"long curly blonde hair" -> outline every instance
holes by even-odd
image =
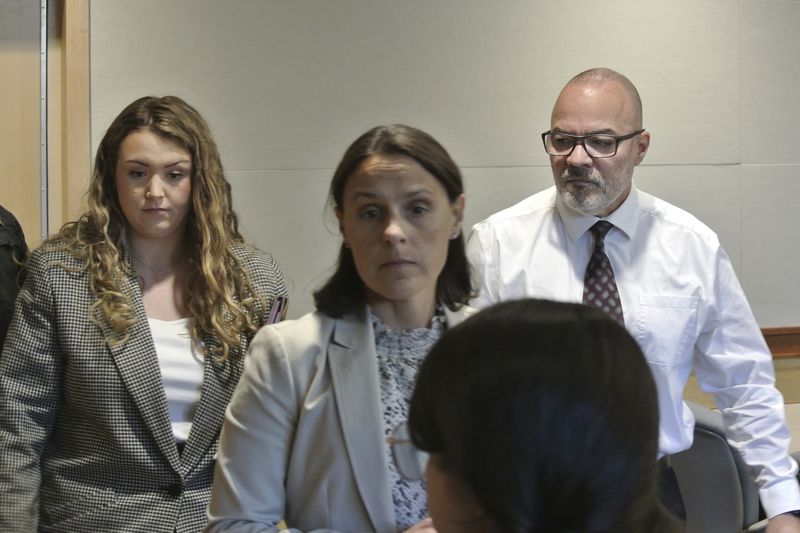
[[[115,172],[121,143],[132,131],[147,130],[179,144],[192,155],[192,207],[189,212],[185,238],[191,255],[187,282],[186,307],[192,319],[191,337],[196,348],[220,361],[225,361],[240,344],[242,334],[254,334],[258,327],[256,316],[265,304],[253,289],[246,271],[231,249],[231,244],[245,242],[238,229],[238,218],[233,210],[230,185],[224,174],[218,150],[205,121],[195,109],[180,98],[173,96],[156,97],[146,96],[131,103],[116,117],[100,142],[87,196],[88,210],[77,220],[65,224],[58,233],[43,244],[48,248],[63,250],[80,260],[88,274],[90,289],[97,298],[90,311],[92,321],[109,324],[115,337],[108,341],[114,344],[126,341],[129,329],[137,320],[132,302],[120,289],[123,278],[132,272],[124,257],[128,245],[127,222],[120,205],[115,180]]]

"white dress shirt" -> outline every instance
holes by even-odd
[[[662,455],[686,450],[692,445],[694,417],[682,400],[685,386],[692,368],[702,389],[713,394],[724,420],[729,441],[741,451],[747,464],[754,468],[762,502],[769,517],[800,507],[800,487],[796,481],[797,465],[788,454],[790,435],[784,419],[783,398],[775,387],[772,358],[730,263],[715,233],[690,214],[634,187],[625,202],[605,219],[614,225],[605,238],[605,250],[611,262],[620,294],[626,327],[638,342],[646,356],[657,385],[661,420],[659,446]],[[480,308],[496,302],[523,297],[535,297],[574,302],[582,302],[584,275],[593,244],[589,229],[599,218],[578,214],[559,201],[553,186],[475,225],[466,247],[481,290],[473,305]]]

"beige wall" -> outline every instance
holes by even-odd
[[[651,151],[635,176],[639,186],[691,211],[717,231],[735,265],[761,326],[800,325],[800,284],[796,281],[800,260],[800,210],[796,206],[800,193],[800,110],[795,97],[800,80],[800,2],[759,0],[617,0],[611,3],[582,0],[404,0],[104,0],[91,3],[91,47],[92,147],[124,104],[143,94],[179,94],[204,113],[217,137],[246,234],[277,257],[292,286],[291,317],[311,309],[310,291],[325,278],[339,243],[323,212],[327,182],[345,147],[365,129],[379,123],[402,121],[426,129],[444,144],[464,170],[467,181],[467,223],[472,223],[552,183],[538,134],[548,128],[551,105],[560,87],[572,75],[591,66],[608,66],[626,73],[639,87],[645,104],[645,125],[652,133]]]
[[[26,234],[26,238],[32,245],[39,242],[41,230],[40,217],[40,153],[39,72],[40,68],[39,17],[39,3],[23,0],[0,0],[0,167],[0,203],[15,214]]]
[[[47,4],[47,42],[46,67],[47,75],[46,112],[47,120],[45,149],[47,165],[47,182],[43,187],[40,170],[43,134],[40,117],[41,35],[40,2],[28,0],[0,0],[0,128],[0,203],[13,212],[23,226],[29,246],[34,247],[50,232],[57,230],[61,224],[80,215],[82,195],[86,187],[90,164],[89,125],[89,101],[88,0],[50,0]],[[48,198],[42,201],[43,190]],[[44,210],[48,216],[43,220]]]

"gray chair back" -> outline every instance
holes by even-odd
[[[694,442],[690,449],[670,457],[686,507],[687,533],[738,533],[757,523],[759,511],[758,491],[739,452],[728,444],[724,432],[721,414],[697,403],[687,402],[695,417]]]

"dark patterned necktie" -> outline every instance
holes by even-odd
[[[619,322],[624,325],[622,307],[613,271],[609,260],[604,250],[604,238],[613,225],[606,221],[599,221],[589,229],[594,237],[594,249],[587,266],[584,282],[583,302],[608,313]]]

